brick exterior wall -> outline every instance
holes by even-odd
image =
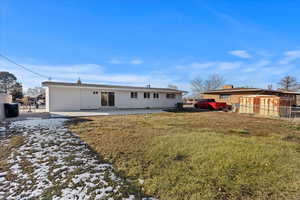
[[[205,99],[215,99],[216,102],[224,102],[228,104],[229,105],[238,104],[240,101],[240,97],[250,95],[258,95],[257,93],[249,92],[240,92],[242,93],[238,93],[230,94],[232,95],[228,97],[230,98],[224,99],[220,99],[220,94],[202,94],[202,98]],[[287,94],[284,96],[290,97],[292,100],[292,105],[298,105],[296,95],[292,94]],[[260,92],[260,95],[277,95],[273,93],[265,93],[261,94]],[[225,92],[224,94],[226,94]]]
[[[215,99],[216,102],[224,102],[229,105],[240,103],[239,102],[240,97],[247,95],[249,94],[235,94],[230,96],[229,98],[225,99],[220,99],[220,95],[218,94],[204,94],[202,95],[204,99]]]

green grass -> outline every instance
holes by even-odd
[[[299,130],[295,129],[293,124],[285,121],[225,113],[164,113],[162,114],[122,116],[92,117],[87,120],[70,124],[70,128],[75,132],[106,160],[113,163],[119,172],[139,185],[138,179],[144,180],[142,185],[146,194],[155,196],[165,200],[203,200],[218,199],[222,200],[237,199],[244,200],[253,199],[257,200],[266,199],[300,199],[300,151]]]
[[[274,195],[274,199],[282,199],[298,187],[296,183],[290,184],[288,189],[286,183],[293,183],[293,173],[297,173],[297,164],[300,166],[300,162],[296,164],[291,162],[299,155],[295,150],[294,145],[284,144],[279,141],[266,142],[256,138],[240,138],[236,136],[218,135],[213,132],[207,132],[200,135],[197,132],[186,135],[178,134],[157,139],[157,143],[147,155],[153,161],[148,170],[155,176],[146,177],[146,184],[149,192],[155,194],[159,194],[161,189],[168,191],[167,194],[161,193],[162,199],[240,199],[248,197],[254,199],[271,199],[268,195]],[[179,161],[175,158],[179,155],[185,159]]]

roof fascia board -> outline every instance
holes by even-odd
[[[119,88],[115,87],[111,88],[107,87],[87,86],[82,86],[78,85],[78,86],[73,85],[68,86],[64,85],[45,85],[44,87],[61,88],[74,88],[87,89],[91,89],[107,91],[133,91],[150,92],[156,92],[173,93],[182,93],[185,91],[164,90],[158,89],[144,88],[146,89],[138,88]]]

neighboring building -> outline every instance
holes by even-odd
[[[0,120],[3,120],[5,117],[4,103],[11,103],[12,101],[12,96],[4,93],[0,93]]]
[[[43,82],[42,84],[46,89],[46,109],[48,112],[57,111],[71,111],[89,109],[114,108],[164,108],[175,107],[177,103],[182,102],[182,94],[184,91],[174,89],[166,88],[137,87],[127,86],[106,85],[90,84],[85,84],[80,82],[75,83],[55,82]]]
[[[255,88],[235,88],[231,85],[224,85],[223,89],[207,91],[202,94],[202,98],[209,99],[215,99],[215,101],[221,102],[225,102],[229,105],[237,104],[240,103],[240,97],[246,96],[249,95],[273,95],[281,97],[287,97],[292,100],[291,101],[292,106],[293,105],[297,105],[297,97],[300,93],[287,91],[272,90]]]
[[[291,103],[291,99],[287,97],[278,96],[272,95],[250,95],[248,96],[244,96],[240,98],[240,104],[238,108],[238,112],[241,113],[255,114],[259,115],[277,117],[291,117],[292,115]]]

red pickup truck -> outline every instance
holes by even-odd
[[[198,102],[194,104],[194,107],[197,108],[201,109],[218,110],[222,110],[227,108],[227,104],[222,102],[215,102],[215,100],[213,99],[201,99],[199,100],[198,101]]]

